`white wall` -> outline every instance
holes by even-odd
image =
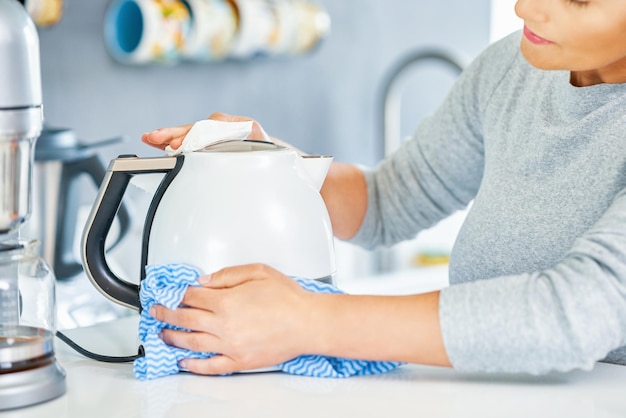
[[[523,25],[521,20],[515,15],[514,8],[516,0],[492,0],[491,5],[491,20],[490,41],[492,42],[502,38],[515,30],[521,29]]]
[[[378,97],[384,75],[397,60],[414,49],[435,47],[470,58],[482,51],[489,41],[489,16],[490,0],[446,0],[438,2],[424,2],[409,0],[368,0],[318,0],[329,12],[333,24],[330,34],[313,53],[295,57],[281,57],[209,64],[189,63],[172,66],[125,66],[113,61],[105,51],[103,39],[103,19],[109,2],[105,0],[67,1],[62,20],[53,27],[40,29],[43,96],[46,120],[50,125],[72,128],[83,141],[90,142],[123,134],[129,139],[123,144],[101,148],[104,160],[126,152],[148,157],[156,152],[139,142],[140,133],[160,127],[182,124],[205,118],[214,111],[246,115],[258,119],[270,134],[309,152],[335,155],[336,159],[371,165],[380,158]],[[419,121],[419,114],[431,111],[437,104],[430,97],[447,88],[429,79],[420,91],[419,108],[412,108],[413,130]]]

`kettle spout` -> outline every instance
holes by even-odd
[[[315,189],[319,191],[323,184],[333,159],[331,156],[302,156],[297,159],[297,166],[300,173]]]

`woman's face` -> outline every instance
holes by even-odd
[[[516,14],[525,21],[524,34],[521,44],[521,51],[525,58],[535,67],[548,70],[571,70],[573,81],[576,75],[582,78],[581,85],[594,84],[602,82],[617,83],[626,82],[626,0],[589,0],[585,1],[567,0],[518,0],[515,7]]]

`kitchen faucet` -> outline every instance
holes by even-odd
[[[435,49],[419,49],[407,54],[396,62],[383,80],[379,104],[380,108],[380,136],[383,140],[382,145],[378,152],[384,158],[392,154],[402,143],[401,130],[401,101],[403,92],[399,84],[410,69],[426,62],[437,62],[452,70],[455,75],[459,75],[463,70],[463,66],[458,59],[443,50]],[[378,274],[391,272],[395,267],[395,263],[393,255],[394,251],[392,248],[380,248],[374,254],[373,270]]]
[[[383,140],[382,156],[387,157],[398,148],[402,140],[400,132],[400,120],[402,91],[400,88],[399,83],[409,70],[420,64],[427,62],[437,62],[442,64],[450,69],[457,75],[463,71],[463,66],[458,59],[443,50],[433,49],[420,49],[407,54],[394,64],[383,81],[383,85],[380,103],[381,126],[382,128],[381,136]]]

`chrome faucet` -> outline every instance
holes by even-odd
[[[432,62],[438,62],[452,70],[455,75],[459,75],[463,70],[463,66],[458,59],[445,51],[434,49],[419,49],[408,54],[403,57],[394,64],[383,81],[382,93],[380,103],[380,109],[383,144],[382,154],[383,158],[388,156],[397,149],[402,141],[400,130],[401,98],[402,92],[398,84],[410,68],[427,61]]]
[[[455,75],[459,75],[464,67],[459,59],[444,51],[436,49],[420,49],[409,53],[396,62],[383,80],[380,104],[380,135],[383,140],[381,149],[378,150],[383,159],[391,154],[402,144],[401,129],[401,106],[402,90],[399,83],[408,70],[424,62],[438,62],[452,70]],[[373,268],[377,274],[387,273],[395,269],[394,250],[390,248],[381,248],[374,252]]]

